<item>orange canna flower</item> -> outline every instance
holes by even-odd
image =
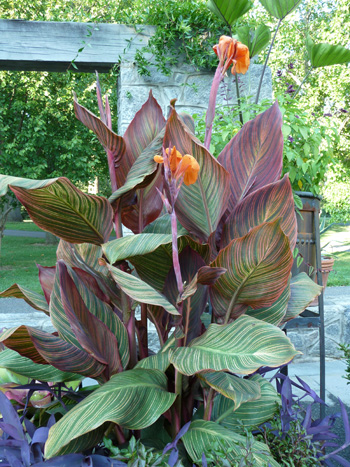
[[[248,47],[243,44],[235,39],[228,36],[221,36],[218,44],[217,44],[212,48],[220,60],[220,64],[223,68],[223,73],[225,73],[232,64],[232,68],[231,70],[232,74],[240,73],[241,74],[245,74],[249,68],[250,62],[249,51]]]
[[[183,172],[184,174],[184,182],[187,186],[195,183],[198,177],[198,172],[199,174],[200,167],[197,161],[193,156],[187,154],[183,156],[181,164],[178,171],[182,174]]]
[[[170,150],[169,163],[171,172],[174,179],[178,179],[182,176],[184,176],[184,182],[187,186],[196,182],[200,168],[200,167],[196,159],[192,156],[187,154],[182,156],[180,152],[176,150],[175,146]],[[159,155],[154,156],[154,161],[158,163],[164,163],[164,157]],[[166,149],[166,154],[169,155],[169,149]]]

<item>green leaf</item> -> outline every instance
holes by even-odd
[[[196,183],[188,186],[183,184],[177,199],[175,206],[177,217],[182,226],[195,236],[204,242],[206,242],[210,234],[215,231],[217,227],[222,215],[226,209],[229,195],[229,189],[230,177],[227,172],[183,123],[181,119],[173,108],[167,122],[163,146],[166,148],[174,146],[182,155],[189,154],[193,156],[198,162],[200,169]]]
[[[308,35],[306,43],[308,54],[312,67],[315,68],[334,65],[338,64],[342,64],[350,62],[350,49],[339,45],[332,45],[324,43],[315,44]]]
[[[288,239],[282,231],[278,220],[270,223],[266,223],[254,228],[245,236],[232,241],[227,247],[221,250],[215,261],[211,263],[211,267],[222,267],[227,269],[226,273],[221,276],[210,288],[210,294],[212,305],[217,316],[225,316],[228,312],[232,318],[241,314],[244,306],[250,306],[255,309],[272,305],[279,297],[287,285],[293,261]]]
[[[295,246],[297,237],[297,223],[295,214],[293,193],[288,175],[285,175],[282,180],[275,182],[258,189],[246,197],[238,204],[225,223],[221,242],[221,247],[228,245],[232,239],[242,237],[247,234],[255,227],[267,222],[272,222],[279,219],[281,228],[284,233],[289,239],[291,249],[293,250]]]
[[[161,306],[162,307],[171,314],[175,315],[179,315],[179,313],[175,307],[162,295],[145,282],[140,279],[117,268],[107,264],[107,266],[117,284],[125,293],[138,302]]]
[[[86,433],[94,430],[107,421],[114,422],[127,429],[141,429],[151,425],[173,404],[177,394],[167,393],[167,379],[164,373],[158,370],[137,368],[114,375],[110,380],[87,397],[70,411],[57,423],[50,429],[49,436],[45,446],[45,458],[51,458],[67,443]]]
[[[160,292],[162,292],[166,278],[173,264],[172,259],[172,247],[171,234],[141,234],[139,235],[129,236],[109,242],[103,246],[103,250],[110,263],[114,263],[116,260],[120,261],[126,259],[132,263],[141,279]],[[180,254],[187,245],[199,253],[207,263],[209,259],[209,246],[200,244],[196,242],[188,235],[183,237],[178,237],[178,249]],[[135,252],[139,253],[136,256]]]
[[[242,403],[239,408],[235,409],[232,401],[220,395],[214,400],[213,415],[214,419],[226,428],[235,431],[241,431],[242,427],[258,426],[273,417],[276,411],[277,406],[281,404],[280,396],[270,382],[259,375],[254,375],[247,381],[255,382],[260,386],[261,394],[258,399]]]
[[[229,143],[225,147],[218,157],[218,160],[231,175],[230,182],[231,197],[229,203],[229,210],[232,211],[236,204],[249,194],[258,189],[279,180],[281,175],[283,156],[282,116],[276,101],[271,107],[251,121],[247,122]]]
[[[203,452],[207,452],[209,447],[217,443],[227,452],[227,459],[233,463],[242,458],[246,455],[246,447],[247,442],[246,438],[225,428],[214,422],[201,420],[194,420],[191,424],[188,430],[182,438],[182,440],[189,455],[194,462],[201,459]],[[254,459],[254,466],[261,467],[265,467],[270,463],[271,467],[279,467],[270,454],[269,449],[265,444],[253,440],[252,450]]]
[[[288,362],[298,353],[283,332],[275,326],[248,316],[242,316],[231,324],[223,325],[211,324],[203,335],[191,341],[188,347],[177,348],[171,358],[171,363],[182,373],[186,375],[192,375],[204,370],[210,370],[219,371],[224,370],[243,375],[252,373],[262,366],[277,367]]]
[[[225,21],[230,26],[234,24],[237,20],[239,18],[249,11],[253,6],[252,1],[248,0],[209,0],[207,3],[208,8],[221,19]]]
[[[266,25],[262,24],[255,29],[254,29],[247,25],[241,27],[237,29],[237,35],[239,40],[249,48],[250,59],[251,58],[257,55],[267,46],[271,39],[271,31]]]
[[[171,225],[171,216],[167,213],[158,218],[150,224],[149,223],[143,231],[143,233],[161,234],[172,234]],[[188,231],[182,227],[182,226],[177,220],[177,225],[178,237],[188,235]]]
[[[90,243],[98,245],[107,241],[110,235],[112,228],[113,209],[105,198],[93,195],[88,195],[82,192],[73,185],[67,178],[61,177],[50,184],[42,188],[32,189],[22,188],[21,184],[17,185],[12,184],[10,187],[18,199],[26,208],[33,221],[41,228],[71,243]]]
[[[311,279],[303,272],[293,277],[291,281],[291,295],[288,304],[287,310],[283,320],[281,324],[282,324],[300,315],[306,308],[322,291],[322,287],[317,284]]]
[[[49,315],[49,307],[43,295],[39,294],[17,284],[13,284],[13,285],[4,291],[0,293],[0,297],[3,298],[12,297],[20,299],[24,299],[26,303],[28,303],[32,307],[37,310],[42,311],[48,315]]]
[[[269,13],[273,16],[278,19],[283,19],[289,14],[296,8],[298,7],[302,0],[260,0],[260,2]]]
[[[159,371],[165,372],[170,365],[170,357],[173,351],[171,348],[164,351],[160,351],[155,355],[145,358],[139,361],[135,367],[135,368],[154,369],[161,370]]]
[[[203,380],[211,387],[224,396],[234,402],[234,408],[237,409],[242,403],[253,400],[256,400],[260,398],[261,393],[259,384],[249,379],[245,379],[223,372],[204,372],[197,375],[202,380]]]
[[[131,259],[135,256],[141,256],[152,252],[160,246],[171,243],[172,241],[172,234],[143,234],[131,235],[114,240],[102,245],[103,252],[106,256],[109,262],[113,264],[124,259]]]
[[[0,174],[0,196],[4,196],[7,192],[10,185],[27,189],[33,189],[42,188],[52,184],[59,179],[57,178],[50,179],[44,180],[35,180],[4,175]]]
[[[50,365],[37,364],[28,358],[22,356],[15,351],[10,349],[6,349],[0,352],[0,367],[13,371],[20,375],[43,382],[60,382],[73,381],[81,379],[81,376],[73,373],[63,372]]]

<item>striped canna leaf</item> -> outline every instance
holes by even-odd
[[[37,267],[39,272],[39,279],[41,287],[44,293],[45,298],[48,305],[50,302],[50,298],[52,291],[54,283],[56,271],[56,266],[48,267],[42,266],[38,264],[37,263]]]
[[[221,251],[211,266],[227,268],[227,272],[221,276],[210,288],[210,295],[213,308],[217,316],[235,317],[243,312],[240,307],[236,313],[235,306],[240,305],[250,306],[255,309],[272,305],[279,297],[287,285],[293,261],[288,239],[282,231],[278,220],[270,223],[266,223],[254,228],[245,236],[232,241],[228,246]]]
[[[235,238],[243,237],[253,228],[266,222],[271,222],[280,219],[280,226],[282,230],[289,239],[291,251],[293,251],[296,243],[297,233],[297,225],[294,207],[294,199],[288,175],[285,175],[281,180],[258,189],[246,197],[238,204],[225,223],[221,242],[221,247],[225,247]]]
[[[158,352],[157,354],[150,356],[139,361],[135,367],[135,368],[154,369],[161,370],[159,371],[165,372],[170,365],[170,357],[173,351],[170,347],[168,350]]]
[[[0,298],[6,298],[11,297],[15,298],[22,299],[32,307],[37,310],[42,311],[48,315],[49,313],[49,308],[44,296],[41,295],[17,284],[13,284],[13,285],[4,291],[0,293]]]
[[[112,303],[117,309],[121,309],[121,305],[122,301],[121,296],[121,291],[116,284],[106,267],[99,264],[99,260],[103,254],[101,246],[84,243],[85,244],[71,244],[62,240],[59,243],[56,254],[58,260],[62,259],[66,264],[75,270],[78,268],[84,271],[94,277],[99,287],[106,296],[109,296],[107,301],[105,296],[102,300],[109,304]]]
[[[224,370],[243,375],[252,373],[262,366],[277,367],[290,361],[298,353],[283,332],[275,326],[248,316],[242,316],[231,324],[223,325],[211,324],[203,335],[195,339],[186,347],[177,348],[171,357],[171,362],[181,373],[189,376],[204,370],[220,371]]]
[[[261,394],[260,385],[256,382],[249,379],[245,379],[223,372],[204,372],[197,374],[199,378],[207,383],[210,387],[230,400],[235,410],[243,403],[248,401],[260,399]]]
[[[264,307],[259,309],[253,309],[249,307],[246,312],[246,314],[260,320],[265,321],[271,324],[278,326],[283,320],[287,311],[287,308],[291,293],[290,281],[289,280],[286,287],[280,296],[275,303],[268,307]]]
[[[74,270],[66,266],[70,276],[77,290],[77,295],[80,296],[90,315],[92,321],[94,316],[106,326],[115,337],[118,343],[118,348],[123,368],[127,366],[129,359],[129,346],[126,328],[116,314],[108,304],[102,301],[87,287]],[[55,280],[50,302],[50,315],[53,324],[58,331],[60,336],[66,341],[79,349],[83,350],[83,347],[74,332],[63,303],[62,292],[62,279],[57,268]]]
[[[231,195],[228,208],[231,214],[235,206],[249,194],[266,185],[278,181],[280,178],[282,167],[283,138],[281,129],[282,125],[282,116],[276,100],[274,105],[251,121],[247,122],[232,140],[228,143],[220,154],[218,160],[222,166],[231,174],[230,183],[230,187]]]
[[[115,162],[115,167],[119,167],[125,155],[126,147],[123,138],[115,133],[99,118],[83,106],[78,103],[76,94],[74,92],[74,109],[76,118],[80,121],[89,129],[94,132],[100,142],[106,151],[110,152],[111,156]]]
[[[51,458],[67,443],[86,433],[94,430],[107,421],[114,422],[125,428],[132,429],[141,429],[151,425],[173,404],[177,394],[167,393],[167,378],[160,370],[136,368],[115,375],[106,383],[87,397],[70,411],[57,423],[50,429],[49,436],[45,446],[45,458]]]
[[[164,128],[150,143],[149,145],[144,148],[133,164],[128,173],[124,184],[117,189],[110,197],[109,200],[112,205],[115,205],[116,201],[132,191],[134,191],[138,188],[143,188],[150,184],[156,175],[156,171],[160,172],[160,167],[154,160],[154,156],[161,153],[164,135]]]
[[[69,274],[66,266],[63,261],[58,261],[58,270],[62,304],[72,330],[82,348],[100,362],[107,365],[105,371],[107,379],[113,374],[124,369],[122,364],[118,348],[118,342],[116,337],[105,324],[91,313],[87,308],[73,280]],[[125,367],[129,361],[124,361]]]
[[[283,324],[300,315],[306,308],[322,291],[322,287],[317,284],[304,273],[300,273],[291,279],[291,284],[290,288],[291,292],[290,298],[288,302],[287,310],[281,324]]]
[[[228,399],[220,395],[214,400],[213,414],[213,418],[224,427],[234,431],[242,431],[242,427],[247,427],[258,426],[271,419],[274,415],[278,406],[281,402],[280,396],[270,382],[259,375],[254,375],[248,380],[259,385],[261,393],[260,398],[242,403],[239,408],[235,408],[233,403]]]
[[[34,363],[43,364],[50,364],[62,371],[76,373],[93,378],[99,376],[106,366],[95,359],[86,352],[70,344],[59,337],[28,326],[21,326],[9,329],[2,333],[0,337],[0,341],[7,347],[17,352],[24,357],[31,359]]]
[[[47,364],[44,365],[35,363],[28,358],[22,356],[14,350],[8,348],[0,352],[0,368],[5,368],[8,370],[13,371],[20,375],[43,382],[60,382],[75,381],[82,378],[81,376],[73,373],[63,372],[52,366]]]
[[[247,439],[239,434],[229,430],[214,422],[202,420],[194,420],[191,424],[188,430],[182,438],[182,440],[189,455],[194,462],[202,460],[202,454],[208,452],[209,448],[217,443],[220,445],[227,454],[227,460],[235,463],[246,456],[246,449]],[[272,467],[280,467],[270,454],[269,448],[264,444],[254,440],[251,448],[254,461],[254,466],[259,467],[265,467],[269,465]]]
[[[173,108],[167,122],[163,146],[167,148],[175,145],[177,150],[182,154],[190,154],[196,159],[200,167],[198,178],[196,183],[188,186],[182,185],[175,207],[177,217],[182,226],[199,239],[205,242],[211,233],[215,231],[223,213],[226,209],[229,195],[229,187],[230,177],[228,173],[189,130],[178,115]]]
[[[42,180],[35,180],[24,178],[16,177],[0,174],[0,196],[4,196],[8,191],[10,185],[27,189],[32,189],[43,188],[53,183],[59,179],[57,178]]]
[[[114,279],[122,290],[133,299],[139,302],[163,307],[168,313],[175,315],[179,315],[178,310],[162,295],[145,282],[140,279],[117,268],[106,264]]]
[[[41,228],[71,243],[84,243],[86,242],[98,245],[107,241],[112,229],[112,223],[113,211],[109,203],[105,198],[93,195],[88,195],[82,192],[73,185],[67,178],[61,177],[50,184],[42,188],[32,189],[23,188],[20,186],[11,185],[10,187],[18,199],[26,208],[33,221]]]

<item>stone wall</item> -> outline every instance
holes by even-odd
[[[177,98],[176,109],[180,112],[195,113],[200,114],[206,111],[208,104],[210,91],[214,73],[209,71],[196,71],[193,67],[186,64],[179,65],[173,72],[171,76],[165,76],[159,72],[155,68],[151,69],[151,76],[139,76],[135,64],[128,62],[123,62],[120,67],[120,72],[118,84],[118,134],[123,134],[136,113],[146,101],[151,90],[162,109],[164,115],[168,116],[170,100]],[[242,96],[254,95],[255,97],[263,66],[252,63],[246,75],[239,75],[240,92]],[[227,96],[231,98],[230,103],[236,103],[236,90],[232,75],[230,72],[220,87],[216,104],[221,105],[227,102]],[[268,67],[265,73],[260,96],[260,100],[265,98],[272,99],[272,87],[271,72]]]

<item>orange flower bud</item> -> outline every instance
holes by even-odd
[[[249,68],[250,62],[249,51],[248,47],[234,39],[230,37],[226,36],[221,36],[218,44],[213,47],[213,49],[220,61],[220,64],[223,68],[223,73],[225,73],[230,66],[233,65],[231,71],[233,74],[238,73],[245,74]]]

